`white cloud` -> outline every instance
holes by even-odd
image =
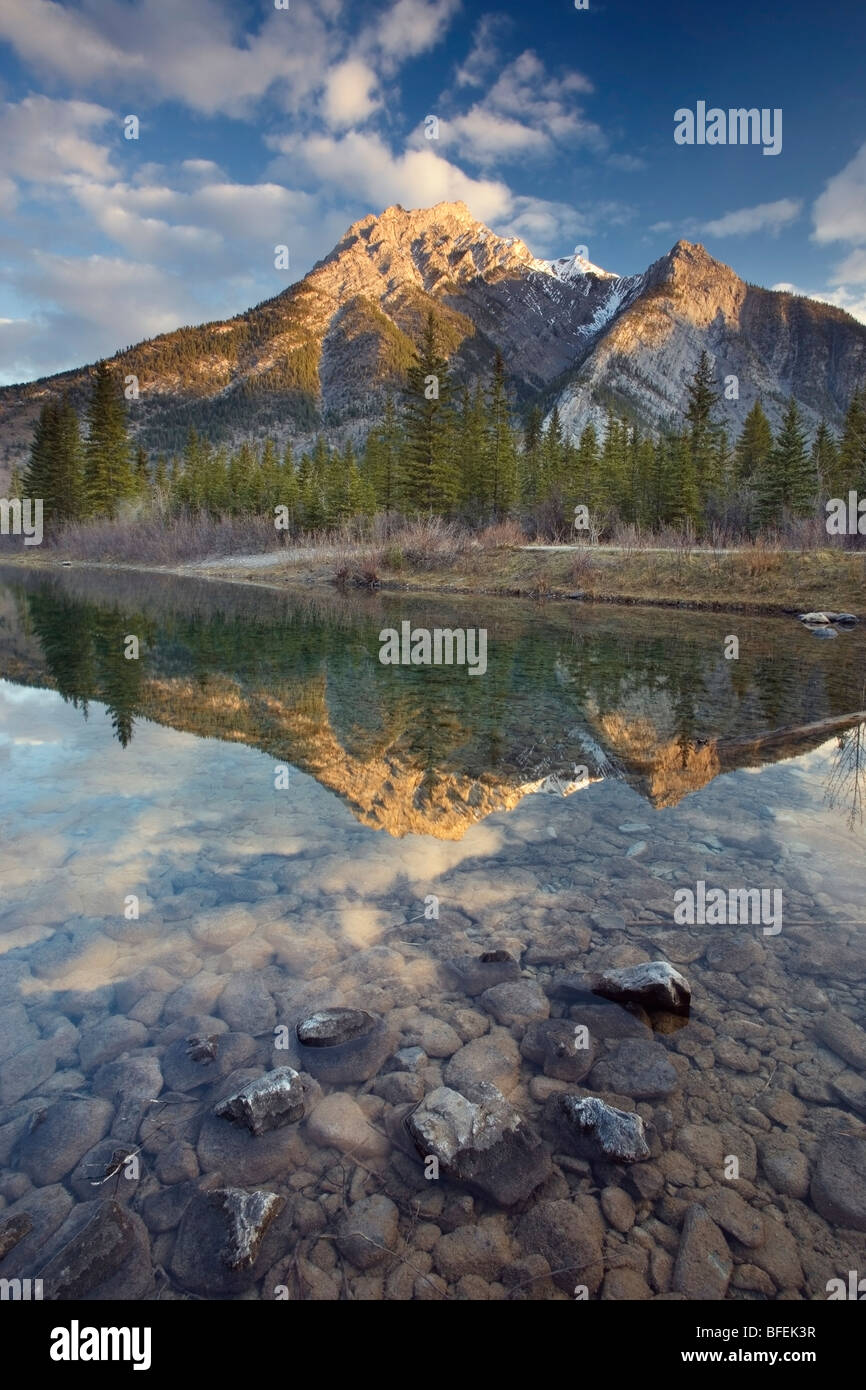
[[[332,68],[326,78],[323,106],[323,113],[329,125],[335,128],[344,128],[364,121],[382,105],[381,98],[376,94],[377,78],[372,69],[360,59],[351,58]]]
[[[557,146],[571,150],[581,146],[601,153],[606,147],[606,139],[600,127],[586,118],[576,99],[579,94],[593,91],[592,85],[581,73],[573,72],[561,78],[551,75],[534,51],[526,50],[504,67],[487,93],[466,112],[449,115],[450,100],[446,95],[440,134],[442,143],[458,150],[462,157],[482,167],[487,167],[503,160],[551,154]]]
[[[4,175],[35,182],[64,182],[79,174],[98,179],[111,178],[113,171],[107,147],[89,138],[95,130],[101,130],[114,118],[107,108],[89,102],[56,100],[43,96],[30,96],[17,103],[7,103],[0,107],[0,170]]]
[[[861,321],[866,322],[866,142],[845,167],[829,180],[813,206],[813,240],[825,244],[834,242],[849,243],[850,251],[832,270],[829,277],[832,289],[812,292],[810,296],[843,308]]]
[[[151,265],[102,256],[74,257],[35,252],[27,271],[19,277],[19,286],[31,295],[34,307],[28,318],[0,324],[0,358],[4,365],[2,375],[7,382],[24,380],[94,360],[128,344],[203,318],[201,301],[174,277]]]
[[[835,269],[831,275],[831,281],[836,284],[843,284],[847,282],[858,284],[866,284],[866,247],[861,247],[853,250],[848,255]]]
[[[51,0],[4,0],[0,12],[0,37],[9,42],[23,61],[43,70],[83,82],[96,80],[113,68],[119,70],[128,68],[130,59],[123,48],[112,44],[100,31],[98,23],[92,23],[80,13]]]
[[[473,38],[473,46],[463,63],[457,68],[456,79],[458,86],[482,86],[488,74],[498,61],[500,40],[511,24],[509,17],[501,14],[488,13],[482,16],[476,28]]]
[[[443,120],[440,125],[440,144],[445,147],[457,146],[460,152],[479,164],[486,165],[520,155],[543,152],[551,147],[550,138],[545,132],[480,106],[476,105],[465,115]]]
[[[378,135],[352,131],[339,138],[318,134],[304,139],[277,137],[270,140],[271,146],[290,156],[289,167],[300,159],[310,171],[339,188],[341,195],[355,195],[377,210],[399,202],[408,208],[427,207],[441,201],[465,200],[477,217],[485,220],[505,214],[511,207],[511,193],[502,181],[472,178],[430,149],[408,149],[395,155]]]
[[[850,162],[836,175],[830,179],[813,206],[814,239],[819,242],[848,241],[856,245],[866,244],[866,142]]]
[[[436,45],[443,37],[460,6],[460,0],[398,0],[380,17],[360,43],[379,48],[386,57],[402,61],[420,55]]]
[[[523,240],[535,255],[561,255],[569,248],[576,237],[589,235],[592,229],[592,220],[569,205],[528,196],[515,196],[512,201],[511,213],[506,221],[497,221],[496,229],[500,234],[518,236]]]
[[[1,0],[0,39],[9,42],[21,61],[40,73],[62,79],[77,89],[86,86],[120,93],[133,114],[136,101],[175,100],[200,113],[250,116],[256,103],[270,91],[286,112],[310,113],[327,73],[325,108],[337,125],[350,123],[352,109],[369,111],[377,73],[393,74],[403,63],[425,52],[441,40],[460,5],[460,0],[399,0],[366,24],[353,42],[346,21],[344,0],[292,0],[288,12],[261,5],[262,20],[256,32],[244,32],[240,7],[228,0],[167,0],[85,0],[77,7],[52,0]],[[365,92],[358,89],[363,67],[372,73]]]
[[[721,217],[701,224],[699,230],[706,234],[720,237],[752,234],[758,232],[767,232],[776,236],[781,230],[799,217],[802,210],[802,200],[787,198],[727,213]]]
[[[17,205],[18,193],[17,186],[13,180],[0,174],[0,215],[8,216],[14,211]]]
[[[173,99],[206,114],[247,114],[252,104],[273,88],[286,110],[297,110],[320,85],[322,70],[339,57],[346,44],[345,30],[335,22],[336,6],[293,0],[289,12],[268,9],[258,32],[240,38],[237,8],[212,0],[140,0],[134,7],[116,0],[88,0],[85,8],[74,9],[51,0],[4,0],[0,8],[0,39],[7,39],[22,61],[51,76],[63,78],[76,88],[84,84],[123,92],[125,101]]]

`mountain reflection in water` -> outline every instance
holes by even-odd
[[[20,684],[54,689],[87,718],[91,703],[104,703],[117,739],[125,748],[134,737],[136,720],[146,719],[205,737],[245,743],[310,774],[345,800],[361,822],[399,836],[412,832],[459,840],[471,824],[537,790],[566,792],[606,776],[622,777],[655,807],[673,806],[721,773],[806,752],[835,736],[839,747],[825,795],[854,825],[861,822],[866,749],[862,726],[865,633],[845,630],[836,643],[817,643],[795,620],[581,604],[532,605],[514,600],[347,594],[326,590],[290,593],[154,575],[76,570],[62,575],[6,571],[0,593],[0,676]],[[486,627],[489,669],[474,680],[464,668],[382,666],[379,631],[407,619],[424,627]],[[739,659],[725,659],[725,638],[733,630],[739,638]],[[124,655],[130,634],[139,638],[139,660]]]

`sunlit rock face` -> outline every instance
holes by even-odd
[[[562,426],[575,439],[589,421],[601,422],[611,404],[655,430],[680,421],[686,389],[703,349],[711,354],[718,380],[737,378],[737,396],[724,398],[733,431],[759,396],[774,427],[789,396],[794,395],[810,428],[822,417],[835,426],[860,379],[866,346],[866,327],[833,306],[749,285],[699,246],[682,240],[646,270],[620,276],[602,269],[577,252],[551,260],[538,259],[519,238],[497,236],[460,201],[409,211],[397,205],[359,220],[303,279],[235,318],[159,336],[111,358],[120,375],[135,374],[146,387],[137,408],[141,441],[152,449],[181,448],[189,428],[234,441],[267,434],[304,443],[320,429],[332,439],[360,438],[380,419],[386,398],[402,386],[422,327],[430,311],[457,384],[490,372],[496,353],[502,353],[514,402],[558,407]],[[67,391],[76,407],[84,404],[90,371],[81,368],[34,383],[0,389],[0,458],[11,466],[26,455],[36,414],[46,395]]]

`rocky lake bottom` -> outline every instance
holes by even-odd
[[[446,711],[425,752],[411,708],[397,739],[385,708],[373,739],[369,671],[320,653],[290,721],[275,681],[255,684],[247,657],[226,664],[209,628],[208,681],[167,627],[146,695],[71,674],[71,638],[58,659],[28,595],[4,611],[0,701],[0,1279],[42,1279],[45,1298],[372,1300],[822,1300],[854,1270],[866,1276],[866,928],[863,829],[854,807],[838,805],[840,737],[820,737],[791,757],[695,774],[729,701],[712,653],[695,678],[687,747],[679,725],[661,727],[678,701],[643,674],[639,691],[600,679],[578,702],[593,718],[573,739],[595,755],[588,781],[559,795],[575,752],[549,737],[543,766],[492,744],[489,725]],[[782,922],[682,923],[674,918],[676,890],[700,884],[781,890]],[[754,729],[795,722],[785,704],[819,688],[806,635],[777,629],[772,678],[786,685],[774,719],[750,691]],[[863,645],[848,678],[795,714],[799,721],[857,709]],[[326,745],[312,686],[321,674],[358,719],[332,711],[328,730],[350,729],[338,747]],[[550,710],[534,697],[509,715],[525,749],[545,737]],[[218,704],[218,726],[190,730],[180,716],[193,678]],[[572,699],[554,625],[544,636],[557,700]],[[629,658],[639,622],[606,612],[597,620]],[[653,619],[670,669],[689,618]],[[821,646],[821,673],[847,670],[837,649],[857,636]],[[166,615],[154,605],[150,647]],[[117,632],[141,630],[122,612]],[[653,744],[652,768],[634,751]]]

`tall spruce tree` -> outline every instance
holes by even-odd
[[[483,507],[499,518],[503,517],[515,501],[517,489],[517,453],[515,437],[510,422],[508,401],[505,383],[505,368],[501,354],[496,352],[488,408],[488,419],[483,464]]]
[[[796,516],[805,516],[814,509],[817,486],[817,479],[806,445],[805,435],[796,401],[791,397],[762,476],[758,483],[757,516],[761,525],[777,525],[787,513]]]
[[[708,353],[702,350],[697,368],[691,382],[687,385],[688,403],[685,413],[692,470],[701,506],[705,507],[710,497],[717,495],[721,491],[722,481],[718,475],[717,424],[712,416],[719,397],[714,387],[714,372]]]
[[[386,398],[381,426],[371,432],[367,439],[364,456],[364,475],[374,492],[376,506],[387,514],[397,509],[400,496],[401,439],[399,422],[393,396]]]
[[[823,417],[819,423],[811,447],[811,460],[821,490],[829,495],[835,495],[840,477],[840,453],[837,441]]]
[[[843,494],[852,489],[866,490],[866,385],[855,391],[847,410],[839,450],[839,472],[838,493]]]
[[[66,395],[59,403],[46,402],[41,411],[34,433],[29,461],[21,482],[23,492],[31,498],[43,500],[45,525],[52,529],[81,515],[83,508],[83,456],[78,417]]]
[[[452,452],[453,437],[450,427],[450,386],[447,360],[439,353],[434,315],[432,309],[428,315],[414,364],[408,370],[404,416],[405,448],[402,487],[404,505],[409,512],[449,514],[455,502],[458,482]]]
[[[762,407],[760,399],[757,399],[745,419],[742,431],[734,449],[734,479],[737,486],[746,487],[754,486],[757,480],[763,475],[773,444],[772,430]]]
[[[594,424],[590,421],[582,431],[578,445],[573,489],[568,501],[572,508],[577,505],[586,505],[589,509],[591,518],[597,510],[601,501],[599,472],[600,458],[597,432]]]
[[[107,363],[102,360],[96,367],[91,398],[87,413],[88,432],[84,453],[84,500],[87,513],[94,516],[115,516],[121,503],[135,493],[135,482],[132,470],[125,402],[117,381]]]
[[[543,491],[542,468],[542,413],[540,407],[536,405],[531,408],[527,420],[520,463],[520,496],[525,503],[532,505],[541,499]]]

